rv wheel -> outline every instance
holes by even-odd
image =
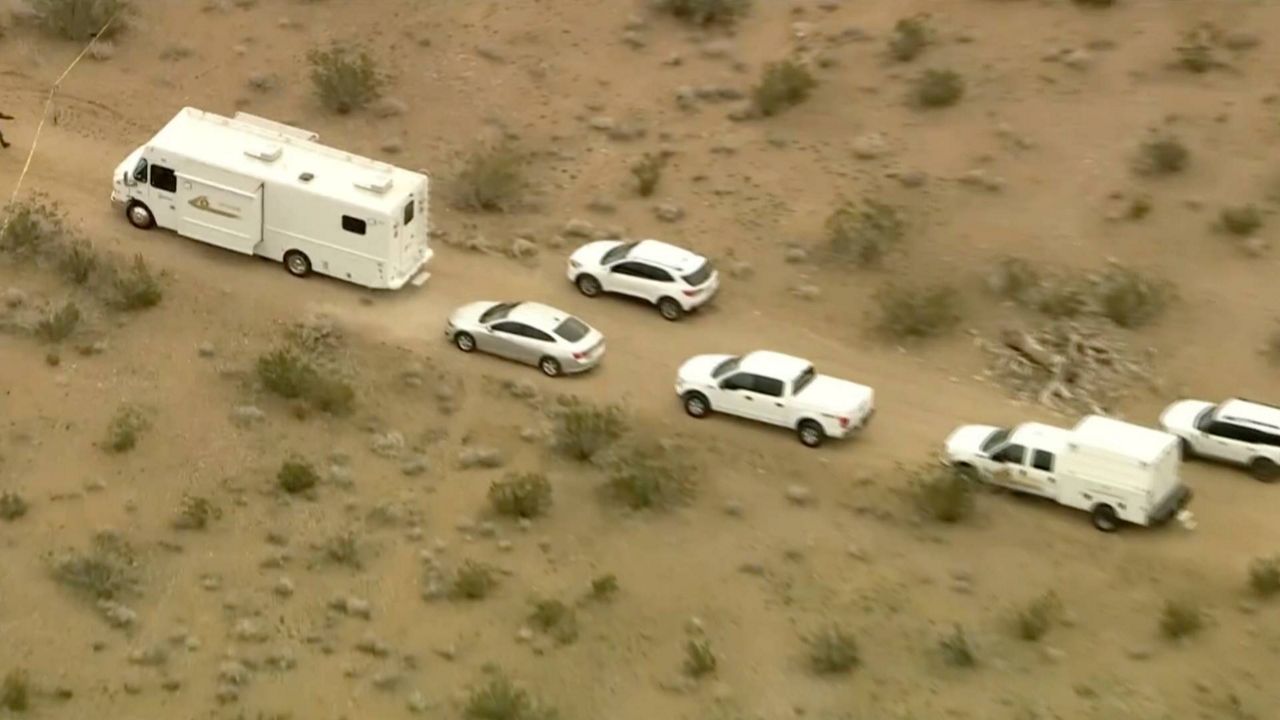
[[[1110,505],[1102,504],[1095,507],[1092,512],[1092,521],[1094,526],[1099,530],[1105,532],[1113,532],[1119,528],[1119,521],[1115,511]]]
[[[131,203],[126,210],[126,215],[131,224],[137,228],[145,230],[150,229],[155,225],[154,217],[145,204],[136,201]]]
[[[1280,478],[1280,467],[1274,462],[1266,458],[1256,458],[1249,464],[1250,471],[1254,478],[1262,482],[1268,483],[1273,482]]]
[[[287,252],[284,257],[284,263],[289,273],[297,277],[305,277],[311,272],[311,264],[309,259],[304,253],[295,250]]]

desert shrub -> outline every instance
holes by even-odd
[[[1184,170],[1190,162],[1191,152],[1183,142],[1175,137],[1161,137],[1148,140],[1140,145],[1134,167],[1139,174],[1153,176],[1176,174]]]
[[[38,321],[35,327],[35,332],[38,337],[48,343],[58,343],[70,337],[79,326],[81,319],[81,313],[77,305],[73,302],[68,301],[57,310],[50,313]]]
[[[996,261],[986,277],[986,283],[989,290],[999,297],[1022,304],[1029,302],[1041,287],[1042,277],[1034,264],[1022,258],[1016,257],[1002,257]]]
[[[339,114],[346,114],[363,108],[380,97],[385,80],[379,72],[375,62],[367,51],[339,45],[335,45],[325,49],[312,49],[307,55],[313,88],[322,105],[328,109]]]
[[[665,164],[665,156],[658,154],[646,154],[630,167],[631,174],[635,180],[638,194],[643,197],[648,197],[652,195],[660,181],[663,168]]]
[[[177,515],[173,522],[173,528],[181,530],[204,530],[211,521],[221,516],[221,512],[212,502],[205,498],[197,496],[184,495]]]
[[[858,642],[854,636],[838,626],[830,626],[806,638],[808,649],[808,661],[811,669],[818,674],[834,674],[847,673],[859,664],[860,659]]]
[[[1056,593],[1050,591],[1034,600],[1026,606],[1018,611],[1015,617],[1015,630],[1018,637],[1027,641],[1037,641],[1044,637],[1061,616],[1062,610],[1061,602]]]
[[[1095,276],[1092,289],[1099,313],[1120,327],[1135,328],[1150,323],[1163,313],[1171,299],[1172,293],[1168,285],[1160,280],[1151,278],[1134,269],[1119,265],[1112,265]]]
[[[592,460],[600,453],[609,448],[625,434],[628,423],[624,412],[620,406],[612,405],[599,406],[583,403],[574,403],[562,409],[556,414],[553,435],[553,446],[561,453],[575,460],[582,461]]]
[[[363,568],[363,562],[359,539],[353,531],[346,531],[333,536],[323,543],[323,553],[326,560],[335,564],[358,570]]]
[[[559,714],[527,690],[517,685],[501,671],[491,670],[484,683],[472,688],[463,707],[463,720],[557,720]]]
[[[1203,629],[1205,622],[1205,616],[1203,610],[1195,603],[1185,601],[1171,600],[1166,602],[1159,619],[1159,629],[1166,638],[1177,640],[1195,635]]]
[[[1075,5],[1084,7],[1097,8],[1105,8],[1114,6],[1118,0],[1072,0]]]
[[[68,244],[63,251],[59,260],[59,270],[66,279],[76,285],[86,285],[100,266],[99,258],[93,247],[86,239],[75,239]]]
[[[911,88],[911,98],[916,107],[929,108],[941,108],[953,105],[961,99],[965,91],[965,82],[959,74],[950,70],[929,69],[916,78]]]
[[[691,638],[686,643],[686,655],[683,665],[684,672],[691,677],[700,678],[714,673],[718,665],[718,660],[707,639],[703,638]]]
[[[47,32],[62,39],[82,42],[96,36],[102,30],[101,38],[110,37],[124,25],[120,15],[131,7],[126,0],[26,0],[38,24]],[[112,21],[110,26],[103,30],[108,21]]]
[[[494,511],[502,515],[519,518],[532,518],[545,514],[552,504],[552,487],[546,476],[540,473],[523,473],[510,476],[504,480],[492,482],[487,496]]]
[[[668,508],[685,502],[694,495],[696,487],[695,468],[680,455],[681,451],[656,443],[645,442],[632,445],[626,448],[614,459],[608,479],[608,490],[614,499],[633,510]]]
[[[146,416],[139,408],[129,405],[122,405],[109,422],[104,447],[111,452],[118,453],[126,452],[136,447],[140,434],[146,430],[150,424]]]
[[[0,684],[0,707],[15,713],[26,712],[30,707],[30,694],[29,679],[27,673],[19,668],[8,672]]]
[[[961,320],[959,293],[950,285],[939,285],[930,287],[899,285],[892,285],[881,290],[874,298],[877,311],[876,329],[890,338],[925,338],[941,335],[953,329]]]
[[[102,533],[95,536],[88,552],[68,551],[56,560],[52,569],[55,580],[86,599],[93,600],[115,600],[135,590],[137,585],[135,557],[128,545],[114,535]]]
[[[1249,586],[1253,593],[1260,597],[1267,598],[1280,594],[1280,555],[1253,560],[1249,567]]]
[[[319,475],[310,463],[300,458],[295,457],[284,461],[276,475],[277,485],[288,494],[296,494],[305,492],[315,487],[319,482]]]
[[[614,596],[620,588],[615,574],[605,574],[592,579],[590,586],[590,597],[595,600],[600,601],[608,600]]]
[[[503,143],[495,146],[477,148],[468,155],[455,179],[454,188],[455,204],[462,209],[470,211],[503,212],[513,209],[519,201],[525,186],[524,168],[526,157],[511,144]]]
[[[869,201],[860,207],[848,202],[833,211],[826,221],[826,231],[829,247],[836,256],[862,266],[878,265],[888,253],[901,241],[905,231],[904,224],[895,208],[877,201]]]
[[[23,496],[11,491],[6,491],[0,494],[0,519],[10,523],[26,515],[29,509],[29,505]]]
[[[355,390],[342,379],[322,371],[307,358],[290,349],[278,349],[257,359],[256,374],[265,389],[285,399],[306,401],[318,410],[334,415],[346,415],[352,411],[355,401]]]
[[[1221,229],[1234,235],[1247,236],[1252,234],[1261,227],[1263,220],[1261,212],[1254,204],[1224,208],[1219,212],[1218,224]]]
[[[655,8],[690,23],[702,26],[718,24],[730,24],[747,13],[751,5],[751,0],[655,0]]]
[[[497,577],[493,569],[487,565],[473,561],[468,560],[456,571],[452,586],[452,593],[455,598],[465,600],[479,600],[485,598],[497,585]]]
[[[128,268],[117,273],[112,284],[114,293],[111,303],[116,308],[127,311],[138,311],[156,306],[162,301],[163,293],[159,279],[150,269],[143,256],[136,254]]]
[[[960,468],[939,465],[927,467],[916,472],[911,485],[916,506],[928,519],[947,524],[956,524],[966,519],[972,514],[975,504],[973,481]]]
[[[0,252],[21,259],[31,259],[52,253],[69,233],[63,213],[57,205],[39,198],[27,200],[16,201],[5,207],[4,214],[9,220],[0,237]]]
[[[939,646],[944,661],[949,665],[957,667],[971,667],[977,664],[977,658],[974,648],[962,626],[956,625],[953,631],[940,639]]]
[[[550,599],[536,601],[533,609],[528,618],[528,623],[533,629],[548,635],[561,644],[570,644],[578,638],[579,632],[576,614],[573,608],[558,600]]]
[[[926,48],[929,43],[929,30],[924,16],[918,15],[912,17],[900,19],[895,25],[888,47],[890,55],[896,60],[902,62],[908,62],[918,57]]]
[[[752,91],[752,99],[755,107],[761,115],[768,117],[779,113],[806,100],[816,84],[816,80],[805,67],[789,60],[766,64],[760,81]]]
[[[1176,60],[1175,67],[1193,74],[1202,74],[1224,67],[1224,63],[1217,58],[1214,48],[1215,32],[1211,27],[1203,26],[1192,29],[1184,34],[1182,41],[1175,49]]]

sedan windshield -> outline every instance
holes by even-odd
[[[568,342],[573,343],[579,341],[590,332],[590,328],[583,322],[573,317],[564,319],[554,331],[555,334]]]
[[[692,272],[684,276],[685,282],[692,287],[696,287],[700,286],[709,280],[712,273],[712,267],[710,261],[704,261],[699,267]]]
[[[603,255],[601,260],[602,264],[608,265],[625,258],[638,243],[638,241],[633,241],[620,244],[612,248]]]
[[[517,302],[506,302],[496,304],[482,313],[479,319],[480,322],[486,324],[504,319],[519,303]]]
[[[793,395],[797,395],[802,391],[813,381],[816,376],[816,372],[814,366],[809,366],[797,376],[793,384]]]
[[[731,357],[718,364],[712,371],[712,376],[718,379],[737,369],[740,359],[739,357]]]
[[[1005,443],[1009,436],[1009,431],[1006,429],[999,429],[992,432],[983,442],[981,446],[981,451],[985,454],[990,454],[996,448]]]

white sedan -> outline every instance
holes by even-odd
[[[737,416],[795,430],[804,446],[817,447],[827,438],[842,438],[865,426],[874,412],[874,391],[869,387],[817,373],[812,363],[804,359],[771,351],[758,350],[741,356],[722,354],[699,355],[687,360],[678,370],[675,389],[689,416],[703,418],[714,412]]]
[[[623,295],[637,298],[656,306],[663,318],[673,321],[709,302],[719,287],[719,275],[707,258],[679,247],[653,239],[636,241],[608,240],[590,242],[578,248],[569,258],[567,276],[584,296],[595,297],[603,293]]]

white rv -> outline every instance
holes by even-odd
[[[131,153],[115,170],[112,200],[139,229],[164,228],[193,239],[244,254],[262,256],[283,263],[291,274],[301,277],[313,272],[377,289],[398,289],[409,283],[420,287],[430,275],[424,269],[433,254],[428,241],[428,176],[319,144],[315,133],[240,112],[231,118],[185,107],[148,142]]]
[[[1098,415],[1084,417],[1072,430],[1038,423],[1024,423],[1010,429],[984,425],[962,425],[947,438],[944,451],[947,463],[972,472],[989,483],[1049,499],[1063,505],[1091,513],[1094,526],[1105,532],[1117,530],[1121,521],[1145,526],[1158,524],[1176,517],[1190,528],[1190,513],[1185,509],[1193,494],[1180,478],[1181,454],[1178,438],[1171,434]]]

